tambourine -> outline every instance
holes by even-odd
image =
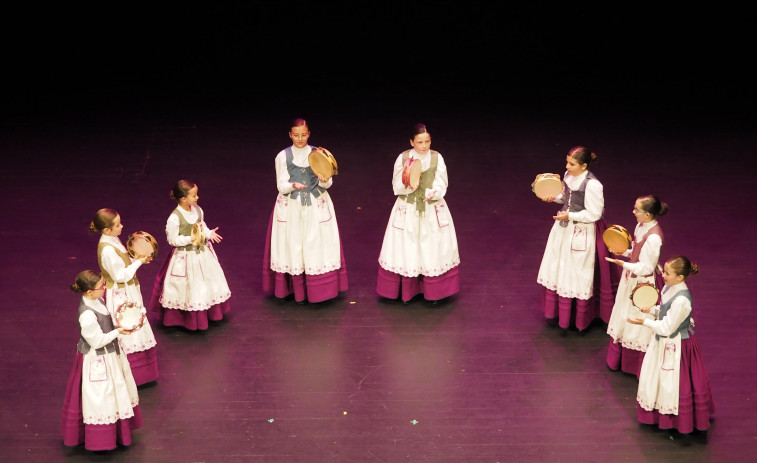
[[[200,221],[192,225],[191,230],[191,239],[192,243],[198,246],[203,246],[206,242],[206,237],[203,225]]]
[[[537,175],[534,181],[531,185],[532,190],[535,194],[535,195],[541,199],[545,199],[549,197],[556,197],[563,191],[563,184],[561,180],[560,175],[551,173],[543,173]]]
[[[146,319],[146,309],[136,304],[135,302],[128,301],[123,303],[116,309],[115,316],[115,320],[118,327],[128,331],[133,331],[142,327]]]
[[[634,305],[638,308],[643,308],[655,306],[659,299],[659,291],[650,283],[638,283],[632,292],[630,297]]]
[[[129,254],[132,258],[147,257],[155,258],[158,250],[158,244],[154,237],[148,233],[143,231],[138,231],[129,235],[126,246]]]
[[[322,176],[326,180],[330,179],[333,175],[338,175],[338,166],[334,157],[330,151],[322,147],[319,147],[311,151],[308,158],[309,164],[314,173],[318,176]]]
[[[623,227],[619,225],[610,225],[603,233],[603,241],[608,248],[618,252],[618,253],[622,253],[631,248],[632,238],[629,232]]]
[[[408,158],[405,162],[403,167],[402,174],[402,183],[407,187],[415,189],[417,188],[420,182],[420,178],[422,173],[422,167],[420,159]]]

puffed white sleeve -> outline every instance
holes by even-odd
[[[625,262],[622,267],[637,275],[647,276],[648,275],[652,275],[658,263],[662,242],[659,235],[653,234],[648,236],[641,250],[639,257],[639,261],[635,263]]]
[[[179,235],[180,222],[178,217],[173,213],[168,216],[165,230],[168,243],[172,246],[177,247],[186,246],[192,244],[191,236]]]
[[[437,166],[434,180],[432,184],[432,188],[427,190],[424,197],[428,197],[431,192],[433,192],[432,200],[437,200],[441,199],[445,196],[448,186],[448,176],[446,164],[441,154],[439,154],[437,158]]]
[[[123,260],[116,252],[112,246],[104,246],[101,255],[101,261],[103,269],[111,276],[116,283],[125,283],[131,280],[134,276],[137,270],[143,263],[139,260],[135,260],[128,266],[125,265]]]
[[[394,164],[393,171],[393,176],[392,180],[394,195],[406,195],[412,193],[413,189],[405,186],[402,181],[402,174],[403,168],[402,153],[397,158]]]
[[[601,218],[604,208],[603,186],[597,179],[590,179],[586,186],[584,201],[584,210],[576,212],[569,212],[569,220],[586,223],[590,223],[595,222]]]
[[[285,151],[281,150],[275,158],[275,165],[277,185],[278,191],[283,195],[291,193],[294,189],[292,182],[289,181],[290,175],[287,168]]]
[[[91,310],[85,310],[79,317],[79,322],[82,336],[92,349],[97,349],[103,347],[116,339],[119,333],[115,329],[107,333],[103,333],[95,315]]]
[[[671,306],[664,317],[660,320],[656,320],[644,319],[644,325],[650,328],[656,334],[663,336],[668,336],[677,331],[680,326],[686,318],[691,312],[691,303],[687,297],[679,296],[672,301]]]

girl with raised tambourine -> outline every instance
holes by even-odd
[[[310,160],[312,153],[323,150],[308,144],[310,133],[308,123],[303,119],[295,119],[290,126],[289,137],[293,144],[279,152],[275,159],[276,183],[278,193],[268,227],[263,260],[263,292],[282,299],[292,294],[296,302],[320,302],[332,299],[348,289],[346,268],[334,206],[328,191],[333,183],[333,177],[324,172],[316,173],[317,167]]]
[[[62,412],[61,431],[65,446],[76,446],[82,444],[89,451],[102,451],[113,450],[119,445],[131,445],[131,431],[143,425],[137,389],[127,357],[120,348],[118,338],[124,339],[129,337],[130,331],[115,326],[103,299],[107,283],[104,277],[95,271],[85,270],[78,275],[70,290],[82,295],[78,310],[78,320],[80,335],[73,367],[69,376]]]
[[[119,239],[124,226],[118,213],[112,209],[104,208],[97,211],[90,225],[90,231],[101,233],[97,251],[98,263],[106,284],[105,303],[115,323],[117,318],[119,308],[126,303],[131,303],[139,308],[144,307],[140,284],[136,274],[138,268],[152,260],[152,256],[131,256]],[[141,385],[157,380],[159,374],[156,351],[156,338],[146,317],[141,327],[128,336],[120,339],[122,351],[127,355],[136,384]]]
[[[555,202],[564,205],[554,218],[554,223],[551,229],[536,281],[544,287],[543,309],[546,319],[555,320],[560,327],[567,332],[573,318],[580,335],[598,317],[605,321],[609,320],[613,301],[612,281],[613,277],[609,263],[602,258],[609,255],[606,248],[600,241],[602,233],[607,227],[603,217],[604,209],[603,186],[593,173],[589,171],[589,165],[597,160],[597,156],[584,146],[577,146],[570,149],[566,157],[566,170],[562,193],[555,197],[549,196],[541,199],[547,202]]]
[[[607,258],[608,262],[613,262],[623,268],[611,317],[606,331],[612,338],[608,347],[607,364],[611,370],[620,370],[638,376],[645,352],[652,336],[651,331],[638,325],[628,324],[626,319],[645,317],[634,304],[633,297],[636,291],[644,290],[646,285],[651,285],[659,291],[662,286],[662,277],[657,269],[664,240],[662,229],[656,218],[668,213],[668,205],[654,195],[646,195],[635,199],[633,213],[637,222],[629,249],[609,249],[613,254],[627,256],[628,261],[615,258]]]
[[[445,198],[448,186],[447,167],[441,154],[431,149],[431,136],[424,124],[416,124],[410,137],[411,149],[400,153],[394,164],[392,183],[393,191],[397,198],[391,212],[380,252],[377,291],[378,295],[391,299],[400,299],[406,302],[421,293],[426,300],[437,301],[446,298],[459,292],[459,268],[460,260],[454,224]]]
[[[164,326],[180,326],[188,330],[205,330],[209,328],[209,321],[221,321],[225,313],[230,311],[230,300],[231,293],[224,273],[213,247],[213,243],[220,243],[223,238],[217,233],[218,227],[211,229],[206,225],[204,211],[199,206],[198,186],[193,182],[183,179],[176,183],[170,193],[170,198],[176,201],[177,206],[168,217],[165,229],[167,241],[173,248],[156,277],[150,306],[151,311],[158,312]]]
[[[662,277],[665,285],[662,290],[660,306],[642,307],[640,311],[653,317],[627,318],[628,323],[643,327],[653,334],[645,353],[639,377],[637,417],[639,422],[658,426],[662,429],[674,429],[683,434],[708,430],[715,410],[709,378],[698,341],[694,334],[692,316],[693,304],[691,294],[685,282],[688,277],[699,272],[698,266],[684,256],[676,256],[665,263]]]

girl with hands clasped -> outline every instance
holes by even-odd
[[[698,341],[693,332],[692,307],[692,298],[685,281],[691,275],[699,273],[698,266],[682,255],[666,261],[662,275],[665,285],[662,291],[661,304],[650,308],[641,308],[641,312],[653,315],[653,319],[642,317],[628,318],[628,323],[646,327],[654,334],[646,351],[639,377],[637,418],[641,423],[657,425],[662,429],[674,429],[683,434],[691,433],[694,429],[702,431],[709,429],[711,416],[715,412],[710,383]]]
[[[611,338],[607,354],[607,365],[612,370],[620,370],[638,377],[644,355],[652,335],[651,331],[638,325],[628,325],[626,318],[645,318],[635,306],[631,298],[634,290],[640,284],[651,284],[659,290],[662,286],[662,278],[657,269],[664,238],[662,230],[656,219],[668,213],[668,205],[654,195],[646,195],[636,199],[633,211],[637,223],[630,249],[622,253],[629,261],[613,258],[606,258],[607,261],[618,265],[623,269],[607,331]],[[614,254],[622,254],[616,250],[609,249]]]
[[[174,247],[156,278],[151,304],[151,310],[159,312],[164,326],[181,326],[191,331],[208,329],[210,321],[218,321],[223,319],[223,314],[230,311],[230,290],[212,244],[222,242],[222,236],[217,233],[218,227],[209,230],[204,220],[204,212],[198,205],[198,185],[188,180],[179,180],[173,188],[169,196],[177,202],[177,206],[168,217],[165,230],[168,243]]]
[[[376,293],[387,298],[408,301],[418,294],[423,294],[425,299],[435,301],[448,297],[459,292],[459,268],[460,260],[454,224],[445,198],[448,186],[447,167],[441,154],[430,149],[432,137],[424,124],[417,124],[411,134],[410,143],[412,149],[403,152],[395,159],[392,184],[394,193],[397,197],[389,219],[379,257],[379,270]],[[408,162],[420,162],[421,172],[417,187],[407,183],[406,166]]]
[[[62,413],[61,430],[65,446],[74,446],[84,443],[86,450],[97,451],[112,450],[119,444],[126,446],[131,445],[131,430],[140,427],[143,423],[139,405],[137,388],[126,356],[119,347],[118,336],[129,338],[130,332],[120,328],[116,329],[110,314],[102,298],[106,290],[106,279],[96,272],[86,269],[78,275],[70,290],[82,295],[78,310],[78,320],[80,328],[80,336],[73,368],[69,377]]]
[[[309,162],[310,153],[317,148],[308,144],[310,132],[307,122],[303,119],[295,119],[290,126],[289,137],[292,141],[292,145],[279,152],[275,159],[276,181],[278,193],[269,224],[264,253],[263,272],[263,291],[282,299],[293,293],[296,302],[320,302],[335,298],[339,293],[348,289],[346,268],[334,206],[328,191],[333,183],[333,177],[328,179],[314,173]]]
[[[141,266],[150,262],[153,258],[145,256],[132,259],[119,239],[124,227],[119,214],[115,210],[105,208],[97,211],[90,225],[90,231],[99,231],[101,235],[98,245],[97,253],[98,263],[106,285],[104,296],[106,306],[112,317],[116,316],[117,308],[127,302],[132,302],[140,307],[144,306],[139,282],[136,273]],[[156,340],[148,320],[146,318],[142,327],[127,337],[120,338],[121,349],[128,358],[135,381],[138,386],[157,380],[159,374],[158,370],[156,350]]]
[[[596,162],[597,156],[584,146],[576,146],[568,151],[562,193],[556,197],[548,197],[544,201],[563,204],[561,210],[552,217],[555,221],[551,229],[536,281],[544,287],[543,309],[546,318],[556,321],[566,332],[574,318],[577,330],[582,333],[598,315],[605,321],[609,319],[613,299],[610,264],[603,259],[597,260],[608,255],[606,248],[603,244],[596,244],[606,226],[603,216],[604,210],[603,186],[589,168],[591,162]],[[600,284],[595,287],[595,280]]]

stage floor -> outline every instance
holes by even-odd
[[[214,105],[210,99],[181,107],[125,105],[105,112],[60,110],[47,117],[24,116],[8,126],[2,139],[2,231],[0,359],[0,445],[3,461],[149,461],[153,462],[318,461],[523,461],[652,462],[749,461],[757,451],[755,351],[754,250],[745,233],[755,227],[753,192],[755,141],[752,129],[722,118],[656,112],[655,108],[580,113],[541,102],[496,102],[464,96],[417,105],[400,95],[362,95],[342,90],[338,104],[322,93],[304,104],[292,97],[275,105],[268,99]],[[635,197],[654,192],[671,207],[660,221],[666,237],[663,258],[682,253],[700,265],[701,273],[690,279],[697,331],[712,383],[717,412],[709,432],[683,438],[640,425],[636,419],[636,378],[607,370],[604,359],[609,338],[598,323],[584,337],[550,326],[539,309],[540,293],[536,275],[556,207],[540,202],[529,189],[536,173],[564,171],[566,151],[578,143],[588,145],[600,158],[592,170],[604,184],[607,221],[632,229]],[[232,291],[230,315],[203,333],[161,327],[150,314],[157,341],[160,380],[139,390],[144,426],[133,432],[134,445],[101,455],[63,446],[59,430],[62,400],[78,337],[76,313],[79,298],[67,289],[81,269],[96,268],[97,236],[86,230],[94,212],[106,206],[121,213],[125,236],[140,229],[155,235],[161,246],[157,261],[138,270],[144,299],[150,299],[154,278],[169,249],[163,229],[174,205],[168,191],[180,177],[196,181],[208,226],[218,228],[224,242],[215,246]],[[315,305],[264,297],[261,286],[264,239],[275,197],[274,156],[289,143],[288,124],[295,116],[308,118],[312,144],[328,147],[340,163],[331,192],[343,241],[350,289],[335,300]],[[436,305],[417,299],[405,304],[376,296],[377,258],[394,197],[391,188],[392,165],[417,121],[426,123],[449,168],[448,203],[456,226],[462,263],[460,293]]]

